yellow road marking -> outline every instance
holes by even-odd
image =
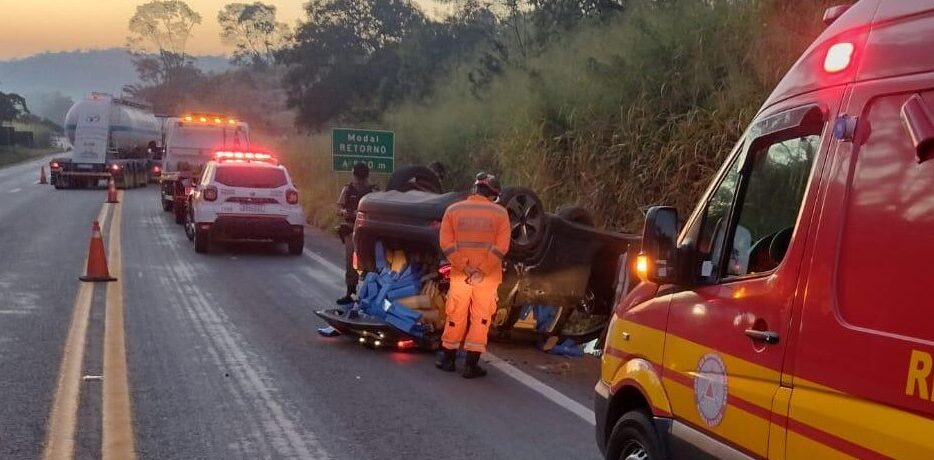
[[[107,285],[103,366],[103,417],[102,452],[103,459],[131,460],[136,458],[135,451],[131,409],[127,375],[124,318],[122,258],[122,206],[117,206],[110,226],[108,258],[112,275],[118,280]],[[123,202],[122,191],[118,201]]]
[[[44,459],[72,459],[74,455],[74,437],[80,391],[81,375],[84,358],[85,343],[90,311],[94,290],[94,283],[81,282],[79,286],[74,306],[74,310],[65,345],[46,436],[44,455]],[[98,216],[98,221],[104,223],[112,206],[102,206]],[[86,269],[87,257],[81,270]]]

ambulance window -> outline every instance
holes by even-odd
[[[701,281],[714,281],[720,272],[721,250],[726,232],[730,209],[732,205],[739,182],[741,166],[743,162],[744,154],[740,154],[731,165],[707,203],[701,223],[701,227],[697,239],[697,251],[699,263],[698,270],[698,275]]]
[[[738,222],[734,229],[726,271],[726,277],[741,276],[769,271],[777,267],[785,255],[801,207],[814,159],[819,148],[820,134],[816,133],[774,142],[759,149],[749,157],[742,194],[737,202],[734,220]]]

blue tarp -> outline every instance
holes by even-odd
[[[426,332],[418,322],[421,318],[422,314],[393,301],[416,295],[420,292],[422,272],[417,267],[407,266],[400,272],[393,272],[386,263],[382,244],[377,241],[375,251],[377,272],[368,273],[364,278],[362,286],[358,289],[359,305],[365,314],[381,319],[400,330],[408,334],[420,337]]]

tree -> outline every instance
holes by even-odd
[[[375,109],[370,103],[396,82],[399,70],[403,65],[396,51],[402,41],[426,23],[425,16],[408,0],[311,0],[304,6],[308,19],[297,31],[294,45],[282,53],[282,60],[290,67],[285,79],[289,106],[298,109],[297,124],[306,128],[313,129],[337,116],[359,108],[369,112]]]
[[[0,124],[6,122],[10,122],[29,112],[24,98],[17,94],[0,92]]]
[[[171,76],[172,70],[191,65],[191,60],[185,50],[194,26],[201,23],[202,17],[181,0],[154,0],[138,6],[134,15],[129,22],[130,35],[127,44],[129,51],[136,56],[134,63],[143,82],[161,83]]]
[[[288,41],[290,32],[288,25],[284,23],[276,21],[277,7],[260,2],[248,3],[235,3],[227,4],[218,14],[218,23],[223,27],[220,35],[223,42],[236,48],[233,54],[235,63],[250,63],[254,65],[270,64],[274,61],[275,55]]]
[[[52,92],[35,94],[26,94],[30,101],[31,109],[31,113],[60,125],[64,124],[65,117],[68,111],[74,104],[74,99],[57,91]]]

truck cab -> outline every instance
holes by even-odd
[[[248,124],[222,115],[205,113],[194,113],[178,117],[167,118],[164,123],[164,151],[161,163],[160,180],[160,199],[163,210],[174,211],[176,223],[183,224],[186,214],[187,190],[190,190],[192,178],[198,177],[205,164],[213,158],[214,152],[220,150],[245,151],[250,148]]]
[[[831,8],[824,19],[831,24],[783,78],[737,144],[682,228],[675,208],[655,206],[647,214],[637,268],[645,280],[620,302],[608,330],[600,380],[596,387],[597,441],[607,458],[934,458],[934,317],[927,287],[934,250],[928,239],[934,228],[934,89],[934,3],[918,0],[892,1],[862,0],[851,6]]]

